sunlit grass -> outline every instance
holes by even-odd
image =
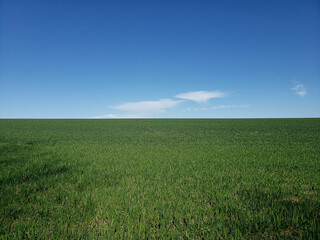
[[[225,239],[272,239],[284,238],[317,239],[320,235],[320,138],[320,119],[262,119],[258,120],[0,120],[0,184],[1,188],[0,211],[0,239],[64,239],[98,239],[142,239],[146,238]]]

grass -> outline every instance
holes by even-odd
[[[320,119],[289,119],[187,120],[162,119],[146,120],[4,120],[0,121],[0,239],[189,239],[320,239]]]

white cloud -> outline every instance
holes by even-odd
[[[247,108],[251,106],[247,104],[245,105],[221,105],[212,107],[211,109],[220,109],[235,108]]]
[[[206,102],[211,99],[216,98],[222,98],[226,96],[226,93],[219,91],[195,91],[178,94],[174,98],[179,98],[178,100],[170,99],[162,99],[155,101],[127,102],[119,105],[109,106],[109,108],[121,111],[123,111],[123,113],[120,112],[112,113],[100,116],[92,117],[91,118],[145,118],[149,118],[159,116],[159,114],[164,113],[168,109],[176,107],[180,103],[184,102],[187,100],[194,101],[198,103]],[[202,111],[215,109],[228,108],[244,107],[248,107],[250,105],[222,105],[213,107],[205,108],[194,108],[188,107],[186,111]]]
[[[291,88],[295,93],[301,97],[304,97],[307,93],[305,86],[302,84],[296,84],[295,87]]]
[[[219,91],[195,91],[191,92],[188,92],[179,94],[175,96],[177,98],[194,101],[198,103],[204,102],[204,103],[208,101],[209,99],[218,98],[222,98],[226,96],[226,93]]]
[[[133,112],[140,113],[151,113],[162,112],[166,109],[175,107],[179,102],[183,102],[180,100],[165,99],[161,99],[157,101],[149,101],[133,102],[129,102],[122,104],[114,106],[111,106],[111,108],[118,110]]]
[[[147,116],[143,114],[107,114],[105,115],[92,117],[92,119],[105,119],[105,118],[109,119],[113,119],[128,118],[150,118],[150,116]]]
[[[238,108],[247,108],[251,106],[249,104],[245,105],[235,105],[231,104],[233,105],[221,105],[215,106],[204,108],[187,108],[187,111],[203,111],[214,110],[221,109]]]

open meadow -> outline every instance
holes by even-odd
[[[0,124],[0,239],[188,239],[319,239],[320,233],[320,119],[158,119],[114,120],[17,120],[1,119]]]

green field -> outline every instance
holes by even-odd
[[[320,233],[320,119],[252,119],[214,120],[210,119],[82,120],[4,120],[0,121],[0,185],[1,189],[0,210],[0,239],[189,239],[319,239]]]

